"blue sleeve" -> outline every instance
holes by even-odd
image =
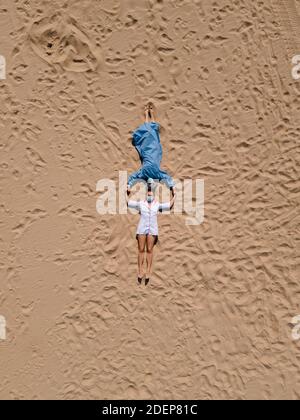
[[[165,172],[161,171],[161,178],[160,180],[161,182],[166,184],[168,188],[172,188],[176,185],[175,184],[172,177]]]
[[[139,171],[133,173],[133,174],[129,176],[128,181],[128,185],[130,188],[134,186],[137,183],[143,180],[142,174],[141,170],[137,170]]]

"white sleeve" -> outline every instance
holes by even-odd
[[[160,203],[159,206],[159,211],[161,212],[166,211],[170,211],[171,206],[170,202],[166,203]]]
[[[140,203],[141,202],[137,201],[130,200],[128,203],[128,208],[134,209],[139,211],[140,209]]]

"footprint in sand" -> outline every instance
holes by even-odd
[[[60,14],[56,14],[51,17],[47,17],[33,23],[29,35],[30,42],[34,52],[40,57],[50,64],[60,64],[66,71],[81,72],[85,72],[91,70],[96,70],[101,61],[101,53],[79,27],[75,19],[69,16],[64,16]]]

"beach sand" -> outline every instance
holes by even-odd
[[[299,140],[300,82],[292,79],[292,57],[300,52],[300,1],[284,0],[201,0],[52,0],[2,0],[0,7],[0,52],[7,60],[7,79],[0,81],[1,108],[0,167],[0,313],[7,321],[7,340],[0,342],[0,399],[298,399],[300,395],[299,341],[292,341],[292,318],[299,315]],[[149,99],[154,102],[162,128],[164,155],[163,168],[179,179],[205,179],[205,222],[198,226],[186,226],[186,215],[160,216],[160,244],[156,250],[154,273],[149,288],[137,286],[135,231],[139,216],[127,215],[99,215],[96,211],[96,181],[106,178],[118,181],[119,171],[132,172],[139,167],[138,157],[131,144],[131,132],[142,122],[143,108]]]

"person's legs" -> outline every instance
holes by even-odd
[[[152,235],[148,235],[147,238],[147,268],[146,279],[149,279],[152,273],[153,258],[154,248],[156,240],[156,237]]]
[[[138,277],[141,279],[143,276],[144,275],[143,271],[144,265],[144,260],[146,247],[147,237],[146,235],[138,235]]]

